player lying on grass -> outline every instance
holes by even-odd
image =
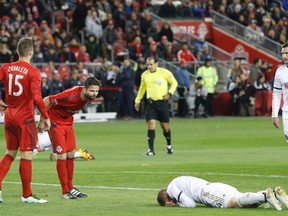
[[[288,197],[283,188],[279,186],[274,189],[268,188],[265,190],[254,193],[255,192],[249,192],[243,193],[238,191],[235,187],[222,183],[213,183],[196,177],[188,176],[181,176],[176,178],[171,181],[167,188],[161,189],[158,195],[157,199],[158,203],[162,206],[171,206],[188,207],[195,208],[197,203],[199,204],[203,204],[210,207],[221,208],[256,208],[260,205],[264,203],[268,203],[278,210],[282,210],[281,203],[288,208]]]
[[[35,156],[38,152],[48,151],[47,150],[52,150],[52,146],[50,138],[48,132],[44,132],[42,133],[38,133],[39,147],[39,149],[35,150],[34,151]],[[75,152],[74,157],[75,158],[82,158],[86,160],[93,160],[96,158],[85,149],[83,148],[81,148]],[[53,153],[51,153],[50,158],[51,161],[56,161],[57,159],[57,154]]]

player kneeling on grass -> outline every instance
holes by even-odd
[[[46,132],[40,133],[38,133],[39,147],[39,149],[34,150],[34,155],[35,155],[39,152],[41,152],[49,150],[53,147],[52,146],[50,138],[48,132],[44,131]],[[89,161],[94,159],[96,158],[85,149],[83,148],[81,148],[76,151],[75,152],[74,157],[75,159],[80,158],[82,158]],[[53,153],[51,153],[50,158],[51,161],[56,161],[57,159],[57,154]]]
[[[62,199],[74,199],[86,197],[88,196],[81,192],[73,186],[74,162],[74,157],[76,149],[76,141],[73,126],[73,115],[84,108],[87,103],[96,99],[101,83],[94,77],[88,77],[84,82],[84,86],[76,86],[66,90],[58,94],[49,96],[44,98],[44,102],[51,120],[51,127],[49,131],[49,135],[52,143],[53,150],[57,155],[56,168],[59,180],[62,187]],[[41,127],[42,118],[42,115],[41,115],[39,123]]]
[[[162,206],[171,206],[188,207],[195,208],[197,203],[199,204],[203,204],[210,207],[221,208],[256,208],[263,203],[267,203],[271,205],[278,210],[282,210],[280,202],[281,203],[288,208],[288,197],[286,193],[283,188],[279,186],[273,189],[272,188],[268,188],[265,190],[254,193],[255,192],[249,192],[243,193],[238,191],[235,187],[222,183],[213,183],[196,177],[188,176],[181,176],[176,178],[171,181],[167,188],[160,190],[157,199],[158,203]]]

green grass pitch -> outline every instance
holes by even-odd
[[[61,191],[55,167],[55,162],[49,161],[50,152],[39,153],[33,161],[33,192],[39,197],[47,199],[49,203],[42,205],[20,203],[21,187],[19,172],[19,161],[15,161],[12,165],[10,171],[4,180],[2,192],[4,201],[0,208],[0,215],[68,215],[103,215],[107,216],[146,215],[193,215],[206,216],[267,215],[288,215],[288,210],[284,206],[282,212],[277,212],[274,208],[264,209],[263,205],[256,209],[222,209],[210,208],[200,205],[195,209],[159,207],[155,198],[159,189],[166,186],[174,177],[182,175],[191,175],[200,177],[213,182],[218,181],[230,184],[237,187],[241,191],[256,191],[280,185],[288,190],[288,146],[284,138],[283,129],[275,129],[271,122],[271,117],[225,118],[216,117],[205,119],[171,119],[172,140],[174,147],[174,155],[166,155],[165,142],[158,122],[157,124],[155,146],[156,155],[152,157],[144,157],[143,153],[147,151],[146,131],[147,131],[145,120],[119,121],[113,121],[97,123],[78,123],[74,125],[78,148],[83,147],[89,150],[95,157],[95,161],[85,161],[78,158],[75,162],[74,185],[89,195],[87,199],[65,200],[60,199]],[[5,142],[3,125],[0,125],[0,152],[2,157],[5,151]]]

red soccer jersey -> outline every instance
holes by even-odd
[[[35,67],[31,65],[27,62],[21,61],[16,61],[18,62],[8,63],[3,65],[0,69],[0,81],[4,81],[5,91],[5,101],[8,107],[5,112],[5,120],[17,122],[25,122],[28,120],[34,120],[35,113],[34,112],[34,103],[42,115],[47,119],[48,115],[42,98],[40,86],[40,71]]]
[[[74,87],[66,90],[58,94],[49,96],[49,100],[51,105],[50,110],[49,108],[48,113],[50,117],[51,123],[70,125],[74,124],[73,123],[73,115],[85,107],[85,105],[91,100],[87,100],[83,101],[81,98],[81,92],[84,87],[82,86],[76,86]]]

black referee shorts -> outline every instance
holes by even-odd
[[[147,102],[145,114],[146,114],[146,121],[153,119],[160,121],[160,122],[169,123],[169,118],[170,114],[169,107],[169,102],[168,100],[164,101],[165,100],[159,100],[155,101],[148,99]]]

